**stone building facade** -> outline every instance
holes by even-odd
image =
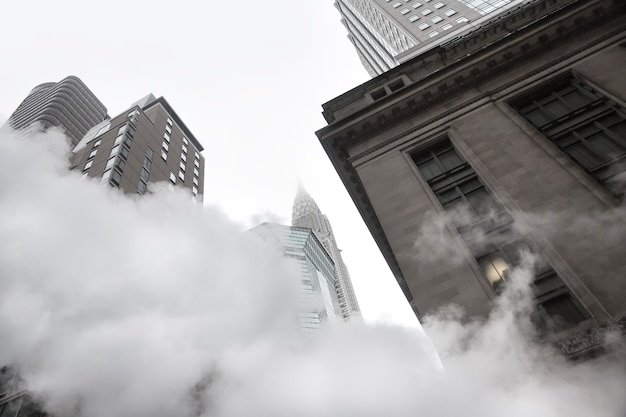
[[[469,316],[486,316],[516,267],[534,259],[532,284],[537,322],[568,356],[582,355],[598,347],[606,329],[625,331],[626,270],[623,243],[626,238],[626,29],[626,4],[618,0],[536,0],[503,14],[477,29],[435,47],[323,105],[327,125],[316,133],[419,318],[451,303],[461,305]]]

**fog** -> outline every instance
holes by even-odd
[[[379,325],[339,325],[305,338],[298,328],[298,290],[293,267],[274,247],[268,246],[217,208],[195,204],[186,192],[157,185],[143,198],[125,196],[67,169],[67,145],[62,133],[53,131],[18,140],[10,132],[0,132],[0,364],[12,364],[21,374],[32,394],[54,416],[274,416],[478,416],[584,416],[617,417],[626,415],[626,366],[623,346],[613,346],[611,354],[590,363],[570,364],[548,346],[538,344],[528,316],[531,307],[530,264],[514,271],[514,279],[486,321],[464,320],[462,311],[452,306],[425,320],[424,331]],[[437,256],[454,256],[441,250]],[[432,352],[433,343],[441,361]]]

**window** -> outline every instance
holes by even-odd
[[[92,166],[93,162],[92,160],[91,160],[87,162],[84,167],[83,171],[86,171]]]
[[[140,194],[144,194],[147,188],[147,183],[142,180],[140,180],[138,186],[138,193]]]
[[[186,167],[185,162],[183,161],[181,161],[179,165],[181,171],[185,171]]]
[[[164,133],[164,140],[169,143],[170,141],[170,135],[168,133]]]
[[[120,148],[121,145],[117,144],[111,149],[110,156],[118,155]]]
[[[140,175],[140,179],[146,182],[148,181],[149,176],[149,172],[146,168],[142,168],[141,174]]]
[[[440,33],[436,31],[431,31],[433,32],[428,33],[428,36],[432,38],[433,37],[437,36]]]
[[[408,17],[409,21],[414,22],[418,20],[420,18],[416,15],[412,15]]]
[[[424,22],[423,22],[419,24],[418,27],[420,30],[424,30],[430,27],[431,26]]]
[[[150,147],[149,146],[146,152],[146,157],[150,160],[152,160],[154,154],[154,150]]]
[[[464,23],[469,21],[470,20],[463,16],[462,16],[456,19],[457,24],[458,23]]]
[[[194,155],[196,159],[200,159],[200,156],[198,152],[196,151],[195,150]]]
[[[163,148],[161,151],[161,157],[165,162],[167,159],[167,153]]]
[[[166,123],[168,124],[166,125],[172,126],[173,122],[168,116]]]
[[[104,171],[102,177],[101,182],[104,183],[108,182],[108,181],[110,178],[112,173],[112,169],[109,169]]]
[[[115,156],[111,158],[107,161],[105,168],[105,170],[107,170],[113,167],[115,163],[116,158]]]
[[[453,27],[452,24],[447,23],[443,25],[442,24],[441,29],[445,31],[451,29]]]
[[[199,169],[200,165],[198,160],[194,160],[194,164],[197,169],[198,167]]]
[[[407,8],[403,8],[405,9],[400,10],[400,13],[403,15],[405,15],[409,13],[411,11]]]
[[[194,176],[199,177],[199,172],[198,168],[194,167],[193,173],[194,171]]]
[[[401,3],[400,2],[396,2],[392,4],[393,9],[394,8],[397,8],[401,6]]]
[[[93,149],[90,153],[88,157],[88,159],[90,159],[94,157],[97,153],[97,149]]]
[[[94,148],[98,147],[101,143],[101,140],[97,140],[93,145],[93,149]]]
[[[169,177],[170,181],[172,184],[176,184],[176,177],[174,173],[172,172],[170,172],[170,176]]]
[[[179,171],[179,175],[178,175],[180,179],[180,180],[184,182],[185,177],[185,173],[183,171]]]
[[[193,180],[193,184],[196,186],[200,185],[199,184],[198,178],[196,177],[194,177]]]
[[[118,171],[114,169],[112,171],[110,183],[115,186],[119,186],[120,182],[121,182],[122,174]]]
[[[181,153],[181,160],[186,162],[187,158],[186,154],[185,153]]]
[[[196,187],[192,187],[192,192],[195,197],[198,193],[198,188]]]
[[[165,141],[162,143],[162,147],[165,151],[169,151],[169,146],[167,141]]]
[[[456,11],[452,9],[449,9],[445,11],[444,14],[449,17],[455,15],[457,12]]]
[[[427,15],[432,13],[433,12],[429,9],[425,9],[421,12],[423,15]]]
[[[416,9],[422,6],[422,4],[418,2],[416,3],[414,3],[412,7],[415,9]]]
[[[444,19],[439,16],[435,16],[431,18],[431,21],[434,23],[438,23],[442,21]]]
[[[188,152],[188,148],[184,143],[182,146],[182,151],[183,153],[187,153]]]
[[[171,127],[168,125],[166,125],[165,129],[167,133],[171,134]]]
[[[124,140],[125,136],[124,134],[117,136],[114,142],[114,145],[118,145],[119,144]]]
[[[183,136],[183,140],[182,140],[184,145],[188,145],[188,140],[187,138]]]
[[[110,129],[111,124],[109,123],[107,123],[107,124],[99,129],[96,135],[97,136],[98,136],[106,132]]]
[[[571,77],[546,86],[530,96],[520,99],[513,103],[513,107],[572,159],[618,197],[623,198],[625,192],[624,183],[618,180],[626,171],[626,110],[613,102],[578,79]]]
[[[439,9],[445,6],[442,2],[438,2],[434,4],[433,3],[433,7],[437,9]]]
[[[496,212],[503,211],[503,209],[480,180],[472,167],[459,155],[450,142],[446,141],[426,151],[411,155],[421,174],[428,184],[455,225],[459,228],[473,224],[490,217]]]

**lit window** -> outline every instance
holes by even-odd
[[[452,16],[456,14],[457,13],[456,11],[452,9],[449,9],[445,11],[445,15],[448,16]]]
[[[101,143],[101,140],[97,140],[93,145],[94,148],[98,147]]]
[[[186,162],[187,158],[187,157],[185,153],[181,153],[181,160],[182,160]]]
[[[84,167],[83,171],[86,171],[87,170],[92,166],[93,162],[92,160],[91,160],[87,162]]]
[[[180,179],[180,180],[184,182],[185,174],[183,171],[179,171],[179,175],[178,175]]]
[[[171,126],[173,123],[173,122],[168,116],[167,120],[167,124]]]
[[[439,16],[435,16],[431,18],[431,21],[434,23],[438,23],[442,21],[444,21],[442,20],[444,19]]]
[[[393,9],[394,8],[397,8],[401,6],[401,3],[400,2],[396,2],[392,4]]]
[[[166,151],[162,149],[161,151],[161,155],[162,159],[166,161],[167,159],[167,153]]]
[[[442,2],[438,2],[433,5],[434,8],[439,9],[445,6]]]
[[[424,30],[430,27],[431,26],[424,22],[422,22],[422,23],[418,25],[418,27],[420,30]]]
[[[188,142],[187,138],[183,136],[183,144],[188,145]]]
[[[170,172],[170,178],[169,176],[170,181],[172,184],[176,184],[176,177],[174,173]]]
[[[469,21],[470,20],[463,16],[462,16],[456,19],[457,24],[458,23],[464,23]]]
[[[429,33],[428,32],[428,36],[432,38],[433,37],[437,36],[439,33],[437,31],[433,31]]]
[[[162,144],[162,148],[166,151],[168,151],[169,150],[169,146],[167,142],[165,140]]]
[[[166,133],[164,133],[164,140],[168,142],[169,144],[170,140],[170,135]]]
[[[183,153],[187,153],[188,152],[188,148],[184,143],[182,146],[182,151]]]
[[[445,24],[440,28],[445,31],[446,30],[448,30],[453,27],[452,24],[448,23]]]
[[[90,159],[94,157],[97,153],[97,149],[93,149],[90,153],[88,157],[88,159]]]
[[[400,12],[402,15],[405,15],[409,13],[411,11],[407,8],[402,9]]]
[[[418,2],[416,3],[414,3],[412,7],[415,9],[416,9],[422,6],[422,4]]]
[[[424,9],[421,13],[424,15],[428,15],[429,14],[433,12],[429,9]]]
[[[416,15],[412,15],[408,17],[409,21],[414,22],[418,20],[420,18]]]
[[[185,163],[182,160],[179,165],[181,171],[185,171],[186,167]]]

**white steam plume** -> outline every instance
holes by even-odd
[[[0,134],[0,363],[17,366],[32,392],[44,400],[44,407],[56,416],[208,416],[212,417],[351,416],[481,416],[574,416],[624,417],[626,384],[623,357],[615,356],[580,365],[568,364],[547,347],[535,345],[527,319],[529,300],[526,269],[518,270],[517,284],[506,290],[489,320],[464,325],[452,314],[429,318],[425,328],[440,352],[445,372],[433,360],[427,339],[418,331],[385,326],[346,325],[330,328],[310,338],[304,338],[297,327],[293,271],[280,255],[215,209],[193,205],[186,193],[157,188],[154,194],[138,198],[127,197],[67,171],[64,138],[57,131],[17,141],[10,132]]]

